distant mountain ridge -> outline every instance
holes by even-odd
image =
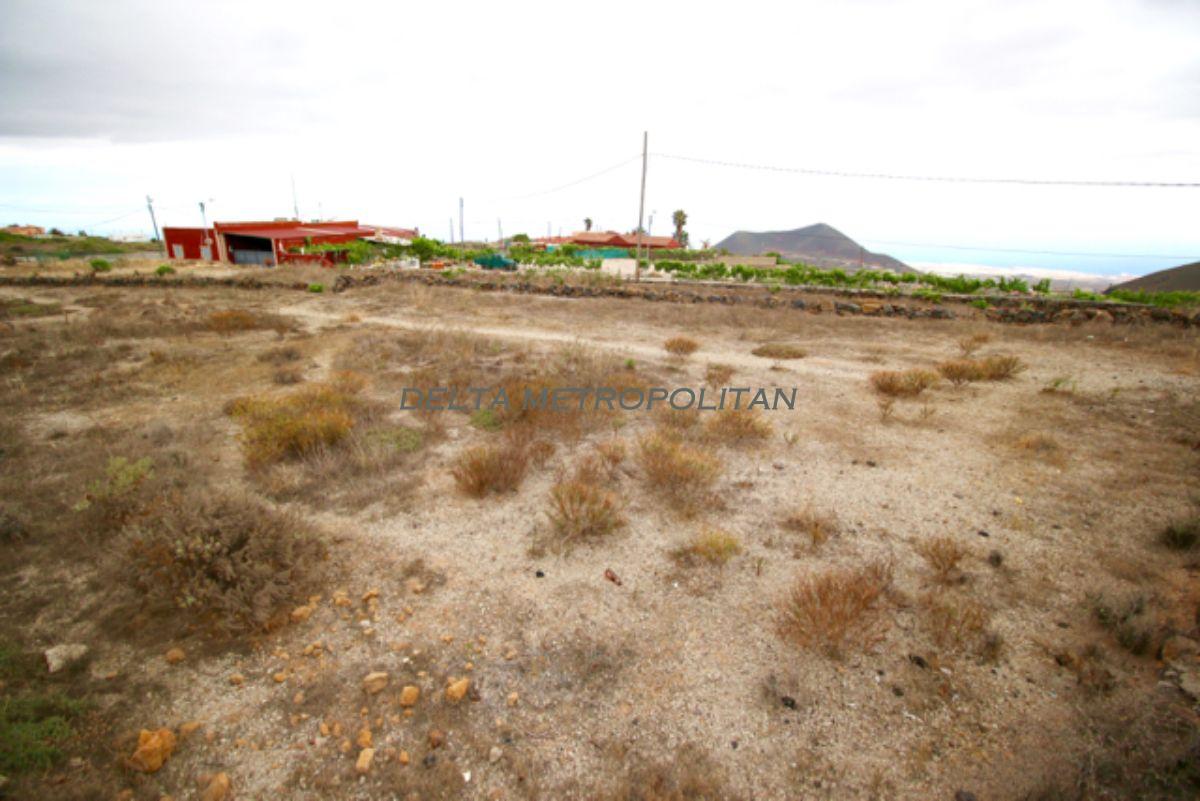
[[[751,256],[774,251],[786,258],[800,260],[820,267],[856,270],[861,266],[870,269],[886,269],[898,272],[913,272],[912,268],[889,255],[871,252],[828,224],[820,223],[793,230],[762,232],[738,231],[714,245],[735,255]]]
[[[1200,261],[1152,273],[1111,287],[1109,291],[1116,289],[1153,292],[1189,291],[1200,291]]]

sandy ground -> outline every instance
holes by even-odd
[[[760,445],[720,450],[724,467],[713,506],[690,519],[671,513],[645,488],[636,463],[628,461],[617,482],[628,524],[609,539],[557,555],[530,550],[546,524],[548,488],[598,441],[616,436],[630,443],[651,425],[650,415],[629,412],[621,428],[565,444],[513,494],[473,500],[458,493],[448,468],[459,450],[489,435],[448,413],[445,438],[423,450],[413,468],[422,484],[403,512],[304,510],[333,536],[334,579],[311,615],[239,650],[192,655],[176,666],[165,663],[166,641],[150,653],[74,623],[69,638],[92,646],[92,674],[159,688],[122,727],[203,723],[158,774],[126,779],[139,797],[197,798],[206,776],[224,770],[239,798],[599,798],[644,763],[719,776],[717,797],[950,799],[962,789],[981,799],[1024,797],[1049,779],[1069,775],[1092,745],[1089,710],[1101,705],[1054,656],[1098,643],[1117,690],[1103,702],[1192,704],[1176,688],[1158,685],[1161,662],[1125,653],[1093,619],[1089,594],[1142,592],[1165,621],[1196,600],[1196,581],[1187,561],[1154,545],[1154,532],[1187,510],[1200,485],[1195,451],[1178,436],[1197,421],[1195,341],[1175,338],[1162,348],[1096,329],[981,327],[982,323],[846,319],[802,313],[505,296],[412,287],[360,290],[336,296],[256,295],[251,302],[300,321],[308,381],[329,375],[339,350],[364,333],[435,329],[462,331],[541,354],[579,345],[652,366],[672,386],[702,386],[709,362],[732,366],[735,386],[797,387],[797,408],[766,413],[774,434]],[[835,659],[786,641],[776,632],[777,604],[798,576],[875,560],[888,560],[895,570],[880,641]],[[957,592],[983,603],[1003,649],[990,661],[934,643],[920,599],[937,588],[915,545],[945,534],[968,550]],[[1030,368],[1011,381],[935,387],[916,400],[900,400],[885,421],[867,380],[873,371],[931,365],[957,355],[957,340],[982,330],[991,336],[980,352],[1018,355]],[[234,428],[220,406],[236,389],[213,374],[212,385],[148,402],[157,421],[206,425],[231,482],[243,482]],[[721,567],[683,567],[669,553],[703,528],[719,527],[740,539],[743,552]],[[30,430],[51,431],[81,414],[90,422],[122,419],[147,406],[135,401],[121,405],[35,410],[22,418]],[[820,548],[810,548],[779,526],[786,514],[804,508],[837,518],[838,532]],[[276,342],[274,333],[252,332],[225,339],[194,337],[193,347],[263,350]],[[359,745],[342,750],[364,725],[371,729],[378,764],[364,777],[354,771]],[[766,340],[796,343],[808,356],[779,362],[749,353]],[[244,303],[230,293],[193,291],[173,297],[201,308]],[[702,348],[687,360],[666,356],[661,342],[677,333],[697,338]],[[50,614],[28,625],[31,642],[64,637],[62,618]],[[466,676],[474,691],[457,705],[441,697],[448,679]],[[410,718],[395,703],[403,684],[420,686],[423,698]],[[390,673],[389,690],[365,696],[359,684],[374,669]],[[70,290],[0,294],[73,304]],[[1054,443],[1046,453],[1019,447],[1036,434]],[[447,744],[430,748],[429,728],[442,729]],[[1069,379],[1071,391],[1041,392],[1058,378]],[[141,289],[138,300],[155,303],[167,292]],[[374,387],[373,394],[391,403],[391,388]],[[350,605],[331,602],[342,588]]]

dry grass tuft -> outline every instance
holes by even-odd
[[[531,460],[529,444],[511,435],[498,443],[472,447],[460,453],[451,469],[451,473],[460,490],[471,497],[480,498],[492,493],[515,492],[523,480]]]
[[[678,561],[690,564],[699,561],[715,566],[722,567],[731,559],[743,551],[739,538],[719,529],[705,529],[696,535],[688,544],[673,551],[672,556]]]
[[[949,361],[939,364],[937,369],[942,376],[957,386],[976,381],[992,381],[1005,380],[1018,374],[1027,368],[1016,356],[996,355],[977,360],[963,359]]]
[[[791,513],[781,521],[781,526],[787,531],[803,535],[808,538],[813,549],[817,548],[838,532],[839,525],[835,517],[820,514],[809,508]]]
[[[286,396],[273,398],[264,396],[238,399],[229,404],[228,411],[243,425],[242,446],[247,463],[253,468],[272,464],[292,458],[302,458],[342,442],[350,433],[359,418],[367,412],[368,407],[360,397],[365,381],[360,375],[344,373],[337,376],[331,381],[315,385]]]
[[[957,344],[964,359],[968,359],[974,355],[983,345],[991,341],[991,335],[986,333],[977,333],[960,339]]]
[[[862,567],[829,569],[822,573],[800,577],[789,593],[779,604],[778,630],[781,636],[803,647],[817,649],[834,658],[851,649],[867,649],[880,638],[879,601],[891,583],[892,569],[889,563],[877,562]]]
[[[1180,551],[1192,550],[1200,541],[1200,516],[1193,516],[1192,518],[1174,522],[1165,527],[1160,533],[1159,538],[1160,543],[1171,550]]]
[[[793,344],[778,342],[771,342],[759,346],[752,350],[752,354],[756,356],[780,360],[799,359],[806,357],[808,353],[802,348]]]
[[[721,471],[721,463],[713,454],[702,448],[686,445],[677,440],[655,432],[642,438],[638,445],[639,464],[644,472],[648,486],[662,497],[677,511],[690,514],[705,500],[710,497],[711,489]]]
[[[676,356],[685,358],[696,352],[700,348],[700,344],[693,339],[681,336],[668,338],[663,344],[664,349],[670,354]]]
[[[880,371],[873,373],[870,377],[870,382],[874,390],[883,395],[891,397],[915,397],[936,384],[938,380],[938,375],[928,370],[917,368],[901,371]]]
[[[255,330],[269,329],[281,333],[290,330],[293,326],[287,319],[277,315],[250,311],[243,309],[231,309],[213,312],[208,317],[207,324],[209,329],[215,332],[225,334]]]
[[[950,593],[927,593],[920,599],[925,622],[935,643],[940,647],[952,651],[972,653],[988,662],[994,662],[999,657],[1002,641],[999,636],[989,631],[990,611],[977,600]]]
[[[940,363],[937,367],[939,374],[956,386],[961,386],[967,383],[983,379],[983,372],[978,362],[968,359],[959,359]]]
[[[707,365],[705,377],[706,382],[710,387],[717,388],[727,386],[734,373],[734,368],[728,365],[717,363],[711,363]]]
[[[578,541],[599,539],[610,534],[625,523],[619,508],[619,503],[615,494],[593,483],[573,479],[555,484],[551,489],[549,518],[561,546],[568,547]]]
[[[950,584],[960,576],[958,569],[959,564],[968,554],[968,550],[956,539],[948,535],[943,535],[919,541],[915,547],[916,551],[924,560],[933,573],[936,580],[941,583]]]
[[[738,446],[765,440],[771,437],[773,429],[758,409],[730,409],[714,413],[705,424],[705,435],[711,440],[727,446]]]
[[[1016,356],[1008,355],[996,355],[986,357],[978,362],[984,380],[995,381],[1008,379],[1026,370],[1027,366]]]

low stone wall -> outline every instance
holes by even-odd
[[[984,311],[968,305],[981,297],[974,295],[943,295],[941,303],[869,290],[819,287],[764,287],[760,285],[716,282],[629,283],[558,283],[521,274],[484,272],[449,275],[430,270],[400,270],[384,272],[339,272],[331,287],[334,293],[389,283],[408,283],[560,297],[605,297],[676,303],[712,303],[802,310],[809,313],[832,313],[840,315],[943,319],[983,318],[997,323],[1036,324],[1097,322],[1115,324],[1169,324],[1185,327],[1200,326],[1200,312],[1186,313],[1142,305],[1040,297],[999,295],[986,298],[991,305]],[[81,286],[265,289],[308,291],[308,283],[264,280],[254,276],[231,277],[130,275],[106,276],[79,274],[71,276],[0,275],[0,286],[76,287]]]

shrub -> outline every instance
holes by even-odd
[[[921,599],[927,625],[934,641],[939,647],[953,651],[969,651],[989,662],[998,658],[1001,641],[999,637],[986,630],[991,617],[988,609],[976,600],[948,593],[927,593]]]
[[[487,431],[497,431],[503,426],[493,409],[479,409],[470,416],[470,424],[479,429]]]
[[[803,358],[808,354],[803,348],[789,343],[774,342],[761,345],[752,350],[753,355],[766,358],[777,359],[798,359]]]
[[[876,392],[891,397],[915,397],[936,384],[938,379],[937,374],[925,369],[916,368],[903,371],[880,371],[873,373],[870,377],[871,384]]]
[[[108,261],[102,258],[94,258],[89,263],[90,267],[94,273],[100,273],[107,272],[112,270],[112,264]]]
[[[732,409],[715,413],[705,424],[705,434],[713,440],[726,445],[742,445],[747,443],[765,440],[772,435],[772,427],[757,409]]]
[[[969,358],[985,344],[991,340],[990,334],[984,333],[978,333],[963,338],[958,341],[958,346],[961,353],[964,358]],[[985,300],[982,308],[987,308],[987,301]]]
[[[473,447],[461,452],[450,472],[461,491],[472,497],[481,498],[491,493],[502,493],[515,491],[520,485],[527,471],[530,458],[528,446],[511,437],[500,443]]]
[[[286,367],[278,370],[273,374],[273,380],[275,384],[282,385],[293,385],[303,382],[303,374],[298,368],[292,367]]]
[[[639,462],[645,474],[648,485],[666,499],[674,509],[687,513],[693,511],[698,503],[707,498],[721,468],[719,460],[707,451],[686,445],[669,437],[655,433],[642,438],[639,442],[638,454]]]
[[[194,491],[162,505],[160,515],[130,528],[127,535],[131,557],[128,566],[135,584],[151,599],[196,614],[201,621],[226,631],[264,630],[280,620],[290,603],[307,596],[315,579],[316,567],[326,554],[321,537],[298,516],[277,512],[247,497]]]
[[[363,413],[365,404],[357,397],[362,388],[361,380],[353,374],[341,374],[331,382],[320,383],[281,398],[266,397],[239,399],[230,404],[229,413],[242,423],[242,448],[248,464],[255,467],[276,463],[292,458],[302,458],[343,441],[355,426],[356,416]]]
[[[89,482],[85,495],[73,508],[78,512],[86,512],[91,519],[89,527],[94,533],[103,534],[116,531],[137,513],[143,500],[140,491],[146,481],[154,476],[153,461],[146,457],[133,461],[125,457],[111,457],[106,464],[104,477]]]
[[[734,368],[728,365],[715,363],[707,365],[705,379],[709,386],[716,388],[728,385],[734,373]]]
[[[967,359],[960,359],[941,363],[937,367],[939,374],[956,386],[960,386],[969,382],[977,381],[983,379],[983,372],[978,362]]]
[[[832,517],[819,514],[809,508],[790,514],[781,521],[781,526],[786,530],[806,536],[813,548],[818,547],[838,532],[838,522]]]
[[[254,313],[243,309],[232,309],[214,312],[209,315],[208,322],[209,329],[218,333],[228,333],[264,329],[271,329],[281,332],[288,329],[289,325],[285,319],[271,314]]]
[[[177,271],[171,265],[163,264],[156,267],[155,274],[159,276],[164,276],[173,274]]]
[[[49,769],[64,756],[61,747],[73,734],[70,720],[83,712],[83,704],[79,701],[57,694],[39,695],[20,695],[0,698],[0,774],[10,775]]]
[[[1174,522],[1164,528],[1160,534],[1159,540],[1163,545],[1172,550],[1181,551],[1192,550],[1200,540],[1200,515],[1190,519]]]
[[[986,357],[978,362],[984,380],[994,381],[1008,379],[1024,371],[1026,367],[1018,357],[1010,355],[995,355]]]
[[[600,462],[607,474],[609,480],[616,478],[618,469],[626,457],[626,446],[619,438],[596,443],[595,448]]]
[[[307,292],[318,294],[323,293],[325,288],[323,284],[319,283],[310,283],[307,288]]]
[[[1088,598],[1093,614],[1100,625],[1112,634],[1120,646],[1134,655],[1143,655],[1150,651],[1155,639],[1155,624],[1151,616],[1147,615],[1145,598],[1140,595],[1122,600],[1114,601],[1101,594],[1091,594]]]
[[[578,480],[568,480],[554,485],[550,492],[550,510],[548,514],[550,521],[562,544],[569,545],[577,541],[597,539],[606,536],[624,524],[616,495],[594,484]]]
[[[915,546],[918,553],[933,572],[936,580],[943,583],[950,583],[957,574],[958,565],[967,554],[967,549],[954,538],[947,535],[943,535],[922,540]]]
[[[678,336],[666,340],[663,344],[664,349],[670,354],[677,356],[686,358],[698,350],[700,346],[699,343],[692,339],[687,337]]]
[[[879,601],[891,582],[892,570],[890,564],[877,562],[862,567],[836,568],[814,575],[800,577],[786,597],[779,604],[778,630],[781,636],[805,648],[816,648],[835,658],[850,648],[866,649],[881,637],[878,609]]]
[[[721,567],[743,550],[740,539],[720,529],[705,529],[694,537],[688,544],[677,549],[672,554],[677,560],[688,563],[699,561]]]

